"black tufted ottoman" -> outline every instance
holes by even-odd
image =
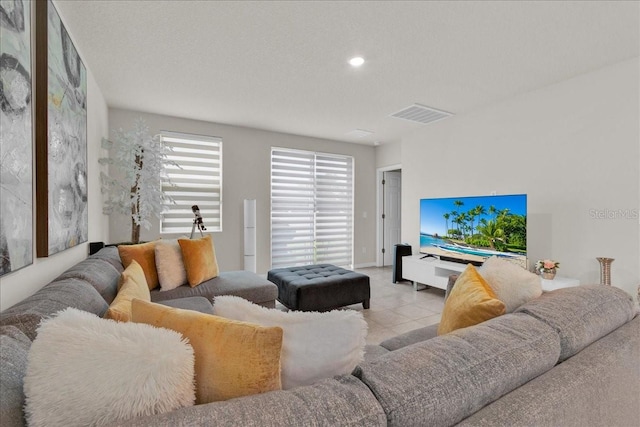
[[[320,264],[305,266],[273,269],[268,272],[268,280],[276,284],[278,288],[278,300],[289,309],[304,311],[324,311],[357,303],[362,303],[365,310],[369,308],[370,292],[370,281],[368,276],[348,270],[329,264]]]

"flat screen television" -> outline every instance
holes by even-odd
[[[420,253],[430,256],[436,256],[443,260],[470,263],[480,265],[488,258],[494,255],[511,261],[526,268],[527,264],[527,194],[460,197],[420,199]]]

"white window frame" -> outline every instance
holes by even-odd
[[[352,267],[354,260],[354,201],[355,159],[351,156],[272,147],[271,152],[271,268],[321,263],[326,263]]]
[[[168,197],[160,224],[160,234],[187,234],[192,231],[195,217],[192,208],[193,204],[198,206],[207,232],[222,232],[223,180],[223,138],[168,131],[160,131],[163,143],[169,148],[164,164],[167,177],[161,179],[162,192]]]

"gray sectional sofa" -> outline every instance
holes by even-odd
[[[630,296],[618,288],[596,285],[563,289],[548,293],[522,306],[515,312],[436,338],[434,325],[384,341],[380,346],[368,346],[366,358],[351,374],[325,379],[313,385],[184,408],[165,414],[136,418],[117,425],[138,426],[388,426],[632,426],[640,424],[640,317]],[[110,253],[101,251],[75,266],[23,302],[0,313],[0,426],[24,426],[22,407],[24,403],[23,382],[29,348],[40,320],[66,307],[73,307],[102,315],[113,298],[121,265]],[[167,302],[208,310],[211,304],[197,297],[187,301]]]

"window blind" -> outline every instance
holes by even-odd
[[[271,156],[271,262],[272,268],[319,263],[329,263],[344,266],[351,266],[353,258],[353,157],[277,148],[273,148]]]
[[[198,205],[205,226],[208,231],[222,231],[222,138],[162,131],[161,136],[163,141],[170,149],[165,162],[166,179],[161,179],[162,192],[172,200],[166,204],[161,224],[161,233],[165,234],[174,233],[190,233],[194,222],[193,205]]]

